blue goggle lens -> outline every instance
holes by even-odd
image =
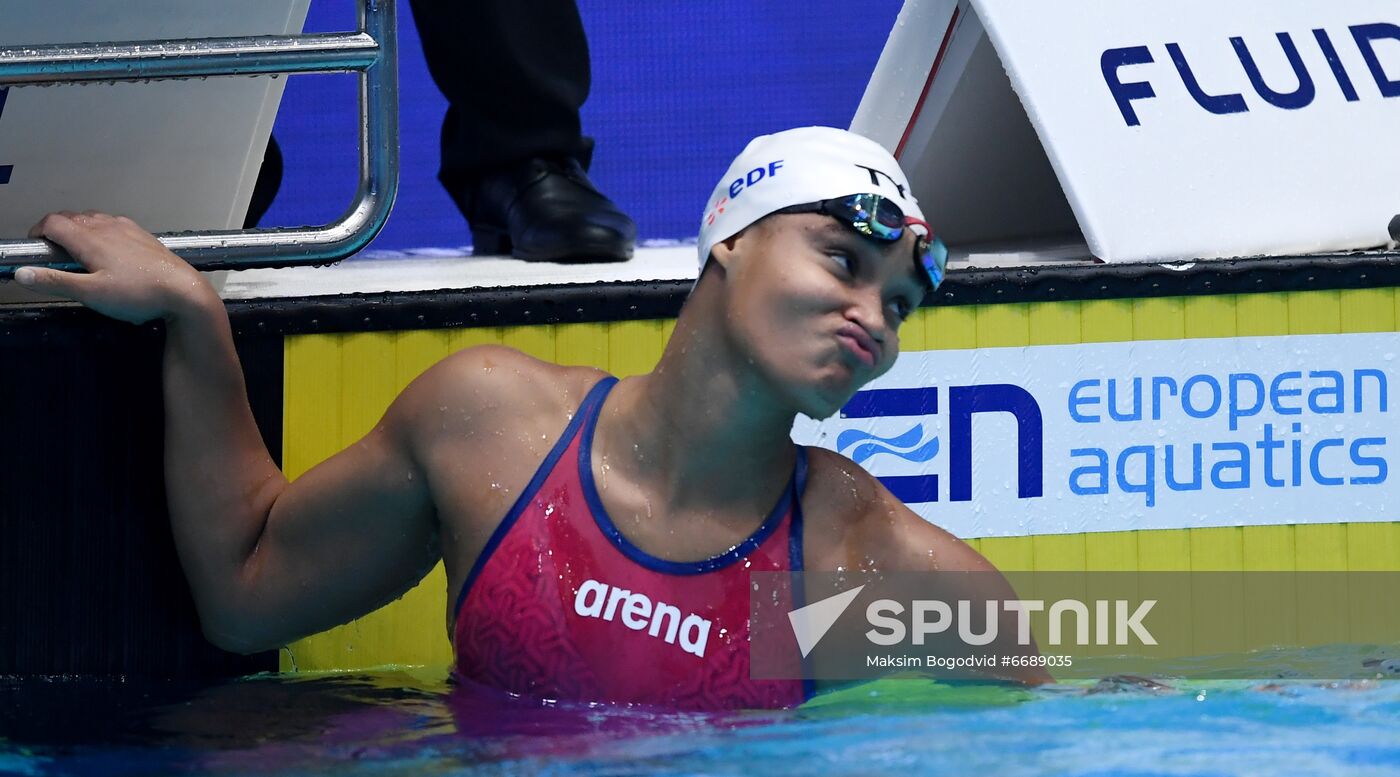
[[[859,194],[784,208],[778,212],[794,213],[822,213],[838,219],[862,235],[884,242],[892,242],[900,239],[909,223],[902,210],[892,200],[876,194]],[[935,236],[926,238],[920,235],[915,252],[915,262],[925,273],[932,287],[936,289],[945,278],[948,252],[944,243]],[[916,222],[928,228],[923,222]]]

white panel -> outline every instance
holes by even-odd
[[[1095,255],[1112,261],[1309,253],[1379,246],[1388,242],[1387,224],[1400,209],[1395,181],[1400,179],[1400,38],[1383,36],[1371,44],[1382,77],[1374,77],[1351,30],[1358,25],[1384,24],[1392,35],[1400,35],[1400,6],[1393,0],[1351,0],[1335,3],[1288,0],[1222,3],[1211,0],[1180,0],[1126,3],[1115,0],[972,0],[1051,159]],[[1269,103],[1253,85],[1231,38],[1240,37],[1252,55],[1267,87],[1289,93],[1301,86],[1277,34],[1289,35],[1315,93],[1291,108]],[[1240,95],[1247,112],[1212,113],[1193,97],[1167,46],[1178,45],[1202,91],[1210,95]],[[1144,47],[1152,61],[1105,68],[1100,63],[1107,52]],[[1118,105],[1123,84],[1149,84],[1154,95],[1125,100],[1137,123]],[[1324,30],[1344,76],[1337,76],[1313,30]],[[1343,80],[1349,80],[1356,99],[1348,99]]]
[[[284,78],[236,78],[158,82],[11,88],[0,118],[0,165],[13,165],[10,183],[0,186],[0,238],[21,237],[46,211],[96,209],[126,214],[153,231],[240,228],[281,96]],[[310,0],[241,0],[237,3],[209,0],[132,0],[116,3],[88,0],[49,0],[6,7],[0,30],[0,45],[15,46],[60,43],[297,33],[301,30]]]
[[[850,128],[880,142],[896,153],[924,210],[939,235],[953,246],[1053,236],[1079,238],[1079,229],[1054,172],[982,26],[969,4],[946,0],[910,0],[904,4]]]

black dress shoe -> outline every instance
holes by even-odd
[[[580,263],[625,261],[632,257],[637,232],[634,222],[594,187],[576,160],[530,159],[518,166],[482,177],[471,193],[470,206],[467,210],[476,255],[509,254],[524,260]]]

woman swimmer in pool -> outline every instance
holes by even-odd
[[[756,138],[736,160],[711,197],[700,235],[701,275],[654,372],[618,381],[593,368],[552,365],[500,346],[475,347],[448,356],[411,383],[363,439],[289,483],[269,457],[249,408],[222,300],[201,276],[129,219],[94,213],[49,215],[30,233],[62,245],[90,272],[81,275],[31,267],[16,274],[20,282],[125,321],[165,320],[166,485],[175,539],[207,637],[226,649],[249,652],[276,647],[359,616],[401,595],[443,558],[454,603],[448,615],[460,677],[513,691],[550,697],[705,708],[774,707],[798,705],[812,692],[809,682],[750,677],[749,572],[792,570],[995,570],[977,551],[911,512],[864,470],[836,452],[794,446],[789,435],[796,413],[825,418],[894,364],[902,321],[941,279],[946,252],[928,232],[895,159],[870,140],[834,128],[804,128]],[[998,675],[1031,682],[1048,679],[1033,667]],[[777,650],[798,661],[790,633]],[[990,596],[1011,595],[998,574]]]

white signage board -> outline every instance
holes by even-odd
[[[1223,526],[1400,520],[1400,479],[1396,416],[1400,411],[1400,333],[1174,340],[903,353],[891,371],[859,393],[839,415],[819,422],[799,416],[793,439],[842,452],[869,470],[922,516],[963,538]]]
[[[153,231],[237,228],[242,225],[285,82],[282,78],[227,77],[196,80],[10,88],[0,103],[0,238],[23,237],[31,225],[49,211],[96,209],[128,215]],[[0,46],[298,33],[304,22],[310,0],[242,0],[236,3],[208,0],[132,0],[116,3],[88,0],[49,0],[7,6],[0,29]]]
[[[1017,0],[908,0],[851,127],[899,150],[917,197],[943,206],[949,236],[985,240],[1055,232],[1065,197],[1093,255],[1111,262],[1315,253],[1382,246],[1389,242],[1388,224],[1400,211],[1400,129],[1400,5],[1393,0],[1212,2],[1189,0],[1125,3],[1108,0],[1062,0],[1034,3]],[[989,72],[990,48],[1008,76],[1023,110],[1006,110],[1005,77]],[[1044,192],[1051,167],[1064,194]]]

